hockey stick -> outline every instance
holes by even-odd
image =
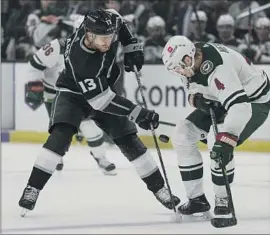
[[[251,12],[251,1],[249,1],[249,9],[248,24],[248,50],[250,50],[251,42],[252,31],[251,18],[252,17]]]
[[[163,121],[159,121],[159,124],[170,126],[175,127],[176,125],[177,124]]]
[[[232,218],[215,218],[211,219],[211,224],[215,227],[224,227],[236,225],[237,223],[233,201],[231,190],[226,170],[226,166],[223,162],[221,158],[219,164],[220,165],[222,172],[223,178],[225,182],[225,187],[229,202],[228,202],[230,210],[232,214]],[[215,137],[218,133],[218,128],[217,126],[215,114],[213,109],[211,108],[210,107],[210,112],[212,123],[214,133]],[[224,221],[222,220],[226,220],[226,222]]]
[[[236,17],[236,21],[247,17],[251,14],[253,15],[257,13],[267,9],[270,8],[270,3],[267,3],[267,4],[260,6],[254,9],[253,10],[252,8],[250,12],[249,10],[244,12],[240,14]]]
[[[158,142],[158,140],[154,129],[152,124],[151,122],[150,126],[154,142],[157,152],[161,166],[164,176],[165,181],[167,185],[171,201],[175,214],[177,214],[176,207],[173,198],[171,188],[169,184],[167,175],[162,156]],[[134,71],[138,85],[141,97],[145,108],[148,109],[148,108],[143,91],[141,81],[136,66],[134,66]]]

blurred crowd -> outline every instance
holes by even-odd
[[[146,1],[130,0],[86,0],[82,1],[78,0],[1,0],[1,56],[2,60],[16,61],[23,61],[28,59],[36,50],[55,38],[64,39],[74,31],[74,17],[78,14],[84,15],[89,9],[104,8],[102,9],[111,8],[117,10],[128,24],[133,32],[144,45],[145,57],[145,63],[156,64],[161,63],[161,53],[163,48],[170,36],[179,34],[189,37],[193,42],[202,41],[207,42],[222,43],[242,53],[255,63],[270,63],[270,7],[269,0],[248,1],[212,0],[184,0],[159,0],[155,1],[151,0]],[[119,48],[119,52],[117,56],[118,61],[122,60],[121,48]],[[258,7],[267,5],[263,11],[258,11]]]

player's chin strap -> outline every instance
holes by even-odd
[[[173,211],[174,209],[175,214],[177,214],[176,207],[174,202],[170,185],[168,181],[168,179],[162,156],[158,142],[158,140],[154,129],[152,124],[150,124],[150,126],[154,142],[157,152],[163,173],[165,181],[167,185],[170,197],[171,202],[173,206]],[[143,104],[146,109],[148,109],[147,105],[143,91],[142,87],[141,82],[137,68],[134,65],[134,71],[138,85],[139,90],[141,95]]]
[[[226,191],[228,198],[228,205],[230,210],[232,214],[232,217],[230,218],[215,218],[211,219],[211,224],[215,227],[224,227],[233,226],[237,224],[237,220],[236,217],[235,212],[232,195],[226,170],[226,166],[223,162],[221,157],[219,164],[220,168],[221,168],[223,177],[225,184]],[[216,121],[216,117],[213,109],[211,108],[210,107],[210,112],[212,123],[214,134],[216,137],[218,133],[218,129]]]

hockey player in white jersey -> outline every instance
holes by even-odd
[[[190,215],[199,212],[205,212],[210,210],[210,205],[204,193],[203,182],[203,162],[202,157],[197,147],[197,142],[208,136],[207,141],[211,159],[211,173],[215,196],[215,204],[214,213],[217,218],[231,217],[231,211],[228,205],[228,199],[221,170],[218,163],[220,158],[225,163],[228,177],[229,183],[233,183],[234,171],[234,148],[242,143],[248,138],[262,125],[269,115],[270,103],[270,90],[269,79],[266,73],[254,67],[253,64],[237,52],[223,45],[212,43],[197,43],[193,44],[189,39],[183,36],[173,36],[167,43],[164,48],[162,56],[163,62],[168,70],[174,74],[179,75],[181,79],[186,85],[189,94],[189,103],[196,108],[185,120],[179,122],[176,128],[172,141],[177,154],[178,162],[181,175],[189,201],[178,208],[180,214]],[[217,119],[219,132],[215,138],[211,126],[210,107],[214,109]],[[230,226],[229,219],[221,219],[224,223],[220,226]]]
[[[38,80],[42,81],[44,88],[44,102],[49,116],[51,115],[51,111],[52,103],[56,93],[56,89],[55,84],[61,71],[64,69],[64,56],[63,58],[64,42],[61,40],[55,39],[38,50],[32,57],[28,63],[28,75],[31,82],[27,84],[31,87],[32,81]],[[108,160],[105,155],[106,153],[103,135],[103,131],[90,119],[87,119],[81,122],[80,129],[88,144],[91,149],[90,153],[96,161],[98,165],[105,175],[116,175],[116,169],[115,165]],[[62,158],[56,169],[61,171],[63,167],[63,162]]]

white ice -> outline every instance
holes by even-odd
[[[171,221],[172,212],[164,208],[146,188],[144,184],[139,178],[131,165],[116,148],[109,148],[107,154],[108,158],[117,165],[118,176],[104,176],[98,168],[95,162],[91,157],[87,146],[72,146],[64,159],[65,165],[62,172],[56,172],[41,192],[34,210],[28,213],[24,219],[20,217],[20,209],[18,201],[26,184],[36,157],[42,145],[2,143],[2,182],[1,186],[2,192],[2,217],[2,234],[9,234],[68,234],[113,233],[137,234],[141,233],[148,234],[182,234],[195,233],[205,234],[236,233],[249,234],[270,233],[270,153],[261,154],[255,153],[236,153],[236,167],[235,182],[233,188],[233,195],[238,225],[230,228],[213,228],[209,221],[173,223]],[[183,203],[186,199],[184,189],[180,177],[174,152],[169,150],[163,150],[162,153],[169,179],[173,192],[181,198]],[[209,201],[213,205],[213,194],[209,166],[209,158],[206,151],[203,155],[204,161],[204,181],[205,191]],[[151,150],[156,160],[159,161],[155,150]]]

